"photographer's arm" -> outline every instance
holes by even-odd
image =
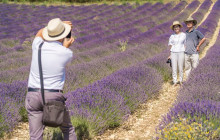
[[[44,41],[43,34],[42,36],[43,30],[45,28],[43,28],[39,30],[35,37],[41,37]]]

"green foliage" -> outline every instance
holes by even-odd
[[[19,45],[19,41],[17,40],[10,40],[6,39],[1,41],[2,45],[13,48],[14,46]]]
[[[5,3],[5,4],[8,3],[8,0],[1,0],[0,2]]]
[[[96,135],[97,135],[97,132],[101,131],[98,129],[103,128],[99,126],[104,124],[101,123],[103,122],[97,122],[99,123],[95,122],[99,120],[98,119],[97,117],[96,121],[92,121],[82,117],[83,116],[76,116],[72,117],[71,121],[74,127],[75,127],[75,131],[77,136],[77,139],[82,140],[86,139],[90,140],[91,139]],[[119,126],[120,123],[116,121],[107,121],[108,124],[106,125],[110,128],[114,128],[118,126]],[[98,113],[97,116],[99,116]]]
[[[54,140],[63,140],[63,138],[61,130],[59,128],[55,128],[49,127],[50,128],[46,128],[44,132],[43,140],[49,140],[47,139]]]
[[[95,134],[93,130],[95,129],[95,127],[92,123],[85,119],[80,117],[73,117],[72,119],[72,123],[75,128],[75,131],[77,135],[77,139],[81,140],[84,139],[91,139]]]
[[[3,130],[4,126],[0,125],[0,138],[3,137]],[[0,113],[0,124],[3,124],[4,120],[4,119]]]
[[[163,80],[164,82],[168,82],[172,77],[172,75],[166,68],[158,66],[159,65],[153,65],[155,66],[150,66],[157,69],[159,73],[163,76]]]
[[[21,117],[21,121],[26,122],[28,122],[28,117],[27,112],[25,108],[26,107],[21,107],[19,110],[19,114]]]
[[[56,128],[55,130],[54,128],[52,140],[62,140],[63,138],[62,133],[60,129]]]
[[[123,41],[119,40],[119,45],[120,43],[119,48],[121,52],[122,52],[126,50],[127,46],[127,41]]]
[[[140,0],[136,0],[135,4],[136,2],[136,6],[140,6]]]

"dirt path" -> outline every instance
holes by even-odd
[[[21,122],[23,123],[20,123],[16,126],[18,127],[15,127],[13,132],[6,134],[6,136],[2,139],[5,140],[29,140],[29,128],[28,123],[27,123]]]

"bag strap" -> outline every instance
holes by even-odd
[[[43,75],[42,69],[41,56],[41,49],[44,42],[42,42],[39,47],[38,52],[38,61],[39,69],[40,77],[41,91],[43,101],[43,105],[45,105],[45,101],[44,90]]]

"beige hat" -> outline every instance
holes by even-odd
[[[174,21],[172,25],[170,27],[173,31],[173,26],[178,25],[182,28],[183,27],[181,23],[178,21]]]
[[[190,17],[188,18],[183,22],[186,24],[188,23],[186,22],[192,21],[194,23],[194,27],[197,23],[198,22],[191,17]]]
[[[71,26],[62,22],[60,18],[56,18],[54,19],[53,19],[49,21],[47,26],[43,29],[43,38],[48,41],[54,41],[59,40],[64,38],[69,34],[71,30]]]

